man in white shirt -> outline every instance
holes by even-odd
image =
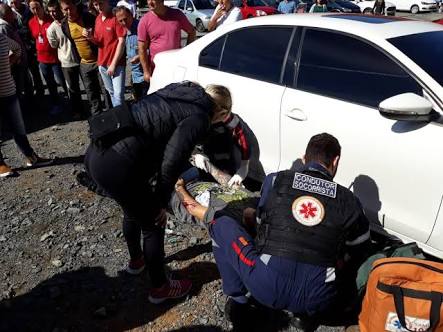
[[[64,18],[59,4],[57,0],[49,0],[47,7],[48,12],[54,21],[51,24],[47,30],[47,35],[48,41],[51,47],[57,49],[58,58],[61,63],[63,74],[67,84],[69,95],[69,100],[72,112],[75,118],[80,119],[83,115],[83,110],[81,98],[80,83],[80,58],[73,52],[73,43],[63,31],[61,20]]]
[[[221,25],[226,24],[224,25],[233,23],[242,19],[242,15],[240,9],[233,4],[232,0],[218,0],[218,4],[211,19],[208,24],[208,31],[212,31]]]

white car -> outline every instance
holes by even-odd
[[[168,6],[169,7],[176,7],[178,2],[177,0],[164,0],[164,5]]]
[[[425,12],[436,11],[438,8],[437,4],[435,0],[390,0],[396,7],[397,10],[402,11],[408,11],[412,13],[412,14],[416,14],[420,12]]]
[[[262,163],[267,173],[290,168],[294,161],[303,155],[308,139],[316,133],[327,132],[337,137],[342,146],[342,157],[335,181],[353,190],[360,199],[375,231],[386,230],[406,241],[415,241],[430,254],[443,258],[443,152],[441,145],[443,141],[443,67],[437,59],[443,59],[443,26],[438,24],[392,17],[329,13],[321,14],[278,15],[241,21],[228,26],[223,26],[182,49],[159,53],[154,60],[156,66],[151,82],[151,92],[173,82],[185,80],[197,81],[203,85],[214,83],[227,86],[233,94],[233,111],[240,114],[256,135],[260,146]]]
[[[209,22],[214,12],[215,8],[214,4],[209,0],[179,0],[177,7],[185,14],[188,19],[196,28],[197,32],[203,32],[207,30]]]
[[[362,13],[367,14],[372,13],[375,2],[375,0],[351,0],[351,1],[360,7]],[[389,2],[385,2],[385,15],[391,16],[395,16],[396,8],[396,7],[393,3]]]

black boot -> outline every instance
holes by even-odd
[[[307,316],[308,315],[298,315],[294,314],[291,319],[290,321],[290,325],[305,332],[314,332],[319,326],[319,324],[315,318]]]
[[[229,297],[226,303],[224,309],[225,318],[233,324],[233,331],[248,331],[253,319],[252,314],[252,307],[247,303],[243,304],[238,302]]]

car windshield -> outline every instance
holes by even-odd
[[[197,10],[210,9],[214,9],[215,7],[213,3],[209,0],[194,0],[193,2],[195,7]]]
[[[339,3],[333,0],[328,0],[326,3],[327,7],[332,8],[340,8],[342,7],[338,4]]]
[[[443,59],[443,31],[434,31],[432,32],[428,32],[409,35],[388,39],[387,40],[411,59],[432,77],[443,87],[443,67],[440,60]]]
[[[349,1],[345,0],[335,0],[331,2],[334,2],[336,5],[348,8],[352,8],[356,6],[356,5]]]
[[[247,5],[251,7],[258,6],[262,6],[266,5],[261,1],[263,0],[247,0]]]
[[[278,5],[276,0],[263,0],[263,1],[266,6],[273,7],[277,8],[278,6]]]

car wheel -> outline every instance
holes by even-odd
[[[201,32],[205,32],[206,29],[203,23],[200,19],[197,19],[196,22],[196,29],[197,31],[203,33]]]
[[[419,13],[419,9],[418,5],[413,5],[410,10],[410,11],[412,14],[416,14]]]
[[[372,9],[370,8],[366,8],[363,10],[363,14],[371,14],[372,13]]]
[[[249,15],[247,16],[248,20],[249,18],[253,18],[255,16],[251,15]]]

